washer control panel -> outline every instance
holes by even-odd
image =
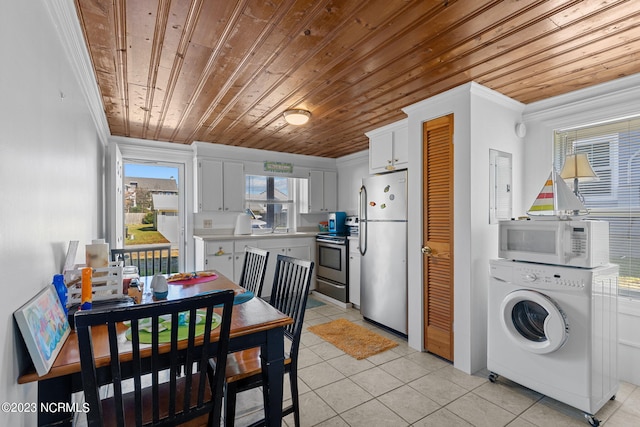
[[[578,276],[585,276],[580,274],[571,274],[564,269],[555,270],[546,266],[542,268],[537,266],[529,265],[516,267],[514,277],[514,282],[520,282],[520,283],[546,287],[566,287],[580,289],[585,288],[585,281],[584,277],[575,277]]]

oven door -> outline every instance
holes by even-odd
[[[327,279],[342,284],[347,284],[347,256],[346,252],[347,246],[333,243],[318,241],[317,244],[317,277]]]

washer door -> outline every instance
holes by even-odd
[[[540,354],[550,353],[561,347],[567,339],[568,329],[565,316],[556,304],[547,296],[533,290],[518,290],[507,295],[501,305],[501,319],[504,331],[520,347],[530,352]]]

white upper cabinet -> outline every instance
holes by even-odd
[[[369,170],[371,174],[406,168],[408,164],[408,125],[407,120],[403,120],[367,133],[366,134],[369,139]]]
[[[245,189],[244,166],[242,163],[228,162],[224,162],[223,167],[223,195],[224,205],[223,207],[225,211],[232,211],[239,212],[244,211],[244,197]]]
[[[244,210],[244,166],[242,163],[205,159],[198,160],[198,180],[197,184],[198,192],[198,212],[239,212]]]
[[[323,171],[311,170],[309,174],[309,213],[315,213],[337,211],[337,172],[333,171]]]

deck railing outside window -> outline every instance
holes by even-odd
[[[177,263],[177,257],[172,257],[172,250],[170,245],[139,245],[141,246],[128,247],[124,249],[111,249],[112,261],[124,260],[124,266],[135,265],[138,269],[140,276],[150,276],[158,273],[169,274],[178,272]]]

